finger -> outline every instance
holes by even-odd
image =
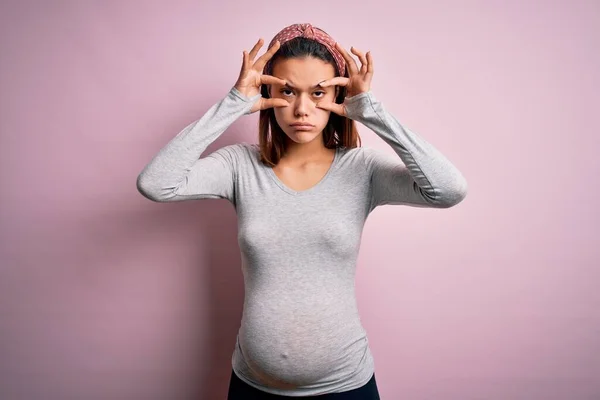
[[[285,107],[289,106],[289,102],[288,101],[284,99],[272,98],[263,98],[262,101],[260,110],[264,109],[278,107]]]
[[[365,74],[367,70],[368,66],[368,62],[366,57],[365,56],[362,52],[355,48],[352,48],[352,52],[360,59],[362,66],[361,64],[360,72],[361,74]]]
[[[252,49],[249,54],[249,60],[251,63],[254,59],[259,50],[262,46],[264,42],[262,38],[259,38],[258,42],[256,43]]]
[[[322,87],[326,87],[336,85],[342,86],[346,86],[349,83],[350,79],[346,77],[337,77],[324,81],[319,84]]]
[[[260,75],[260,80],[261,84],[274,84],[285,85],[286,81],[282,79],[270,75],[264,74]]]
[[[336,47],[340,52],[346,61],[347,66],[349,70],[351,76],[357,74],[358,72],[358,66],[354,58],[352,58],[350,54],[338,43],[336,41]]]
[[[275,53],[279,48],[281,43],[277,40],[267,52],[257,59],[253,66],[254,67],[258,70],[262,71],[265,65],[268,61]]]
[[[247,67],[248,62],[247,61],[247,54],[245,50],[243,52],[243,58],[242,62],[241,71],[239,72],[243,72]]]
[[[335,103],[331,102],[327,103],[328,102],[320,102],[316,104],[316,107],[322,109],[333,112],[341,116],[346,116],[346,109],[344,105],[342,104]]]
[[[367,74],[368,74],[372,75],[374,72],[374,66],[372,54],[371,54],[369,50],[366,55],[368,62]]]

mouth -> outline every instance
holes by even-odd
[[[314,127],[311,125],[291,125],[292,128],[296,130],[300,130],[305,131],[312,130]]]
[[[295,123],[290,125],[291,126],[295,128],[310,128],[314,127],[314,125],[306,123]]]

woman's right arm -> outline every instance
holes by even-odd
[[[221,101],[214,105],[198,120],[187,126],[165,145],[144,168],[137,178],[137,187],[140,193],[150,200],[161,202],[211,198],[226,198],[233,202],[233,182],[234,176],[232,155],[229,146],[219,149],[204,158],[199,158],[208,146],[214,141],[236,120],[244,114],[249,114],[253,105],[260,96],[247,97],[234,87],[228,93]]]
[[[264,66],[280,47],[278,41],[265,53],[255,61],[254,59],[263,43],[262,37],[254,46],[250,53],[243,51],[243,62],[238,79],[225,98],[210,108],[203,117],[187,126],[166,145],[158,153],[142,171],[137,178],[137,187],[140,193],[151,200],[161,202],[211,198],[226,198],[234,204],[235,162],[232,146],[226,146],[203,158],[199,158],[208,146],[215,140],[240,116],[268,108],[289,106],[285,99],[262,98],[260,90],[262,84],[286,84],[285,80],[262,74]]]

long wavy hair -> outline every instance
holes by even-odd
[[[286,152],[286,134],[277,123],[273,107],[259,111],[259,137],[260,159],[267,166],[274,167]],[[267,66],[264,74],[271,75],[276,61],[282,59],[313,57],[332,64],[335,70],[335,76],[342,76],[336,65],[335,60],[326,47],[314,40],[302,37],[297,37],[284,43],[273,56]],[[328,122],[323,131],[323,140],[325,147],[331,149],[340,147],[353,148],[361,146],[361,141],[354,121],[331,111]],[[346,87],[339,85],[339,92],[335,100],[339,105],[343,103],[347,93]],[[261,88],[262,97],[269,98],[267,85],[263,84]],[[343,72],[343,76],[349,77],[347,69]]]

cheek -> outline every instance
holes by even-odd
[[[318,109],[318,119],[319,119],[318,123],[324,127],[328,123],[330,116],[331,112],[326,110],[320,109]]]
[[[273,109],[276,119],[280,119],[286,117],[289,113],[290,115],[290,108],[292,107],[274,107]]]
[[[293,112],[292,107],[288,107],[282,108],[275,107],[274,109],[274,113],[275,119],[279,125],[279,126],[283,128],[290,119],[294,119]]]

